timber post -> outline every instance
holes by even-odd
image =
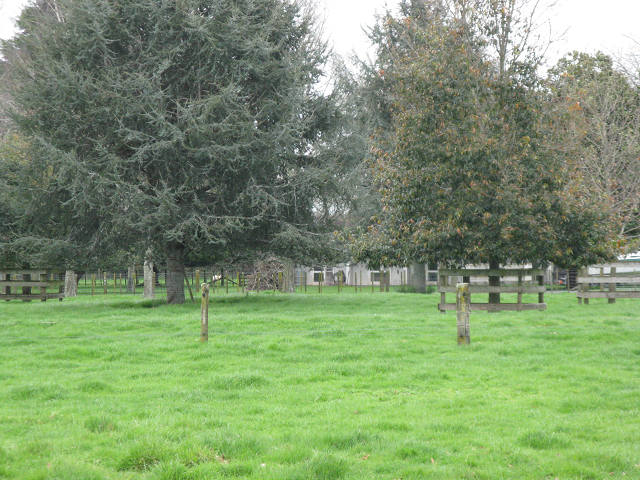
[[[209,287],[208,283],[203,283],[201,286],[202,291],[201,310],[201,331],[200,342],[208,342],[208,321],[209,299]]]
[[[610,280],[609,283],[609,292],[616,292],[616,282]],[[615,294],[608,297],[608,303],[610,304],[614,304],[616,303],[616,299]],[[610,277],[615,277],[617,272],[617,268],[615,267],[611,267],[610,270]]]
[[[457,321],[457,331],[458,345],[466,345],[470,344],[470,310],[469,283],[460,283],[456,285],[456,299]]]

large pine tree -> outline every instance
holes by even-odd
[[[118,238],[142,240],[163,249],[167,259],[168,302],[184,302],[183,263],[187,253],[204,255],[223,250],[266,251],[294,258],[311,254],[318,229],[314,205],[322,190],[323,174],[314,147],[334,117],[330,100],[317,90],[327,53],[314,27],[313,16],[294,0],[36,0],[19,18],[20,33],[4,45],[11,93],[15,105],[14,120],[38,151],[38,160],[56,197],[72,215],[65,219],[65,232],[70,240],[89,249]]]

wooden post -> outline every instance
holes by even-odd
[[[106,295],[108,292],[108,288],[107,273],[105,272],[103,272],[103,293]]]
[[[522,293],[523,281],[523,277],[522,275],[518,275],[518,284],[519,290],[517,294],[517,301],[518,305],[521,305],[522,303],[523,294]]]
[[[201,285],[202,292],[201,309],[201,333],[200,342],[208,342],[208,321],[209,299],[209,286],[206,282]]]
[[[587,291],[587,293],[590,289],[590,283],[588,282],[585,284],[583,284],[583,291]],[[585,273],[584,274],[585,277],[589,277],[589,267],[585,267],[584,270]],[[585,305],[589,305],[590,298],[584,298],[584,303]]]
[[[195,272],[195,278],[196,292],[199,293],[200,291],[200,272],[201,271],[197,270]]]
[[[457,325],[458,345],[466,345],[470,344],[470,301],[468,289],[469,285],[466,283],[457,284],[456,295]]]
[[[2,274],[0,271],[0,281],[4,275],[4,280],[9,281],[11,281],[11,274],[7,273],[8,274]],[[11,293],[11,287],[7,286],[6,285],[4,292],[6,295],[10,295]],[[4,301],[9,301],[8,299]]]
[[[97,275],[93,274],[91,276],[91,281],[92,293],[90,294],[95,295],[96,293],[96,276]]]
[[[616,292],[616,282],[614,281],[609,281],[609,292]],[[610,277],[615,277],[617,271],[616,267],[611,267],[610,270]],[[616,298],[610,298],[612,297],[608,298],[608,303],[611,304],[615,304],[616,302]]]
[[[490,287],[501,287],[501,275],[491,275],[491,271],[489,277],[489,283],[488,281]],[[489,298],[488,302],[491,304],[501,304],[501,295],[498,291],[493,293],[489,293]],[[490,271],[500,270],[502,264],[496,259],[494,258],[489,260],[489,267]],[[491,311],[498,311],[498,307],[496,309]]]
[[[600,282],[599,287],[601,292],[604,292],[604,268],[601,267],[600,270]]]
[[[137,294],[136,293],[136,292],[137,274],[135,270],[135,268],[132,276],[133,280],[132,290],[131,290],[133,295]]]
[[[151,299],[155,298],[154,291],[154,280],[153,263],[145,260],[143,268],[143,283],[144,281],[143,290],[143,298],[147,299]]]
[[[542,291],[538,293],[538,303],[542,304],[543,302],[544,304],[544,291]],[[544,275],[540,275],[539,277],[538,275],[538,286],[544,287]]]
[[[439,273],[438,278],[438,286],[442,287],[446,287],[447,285],[448,277],[445,275],[440,275]],[[441,313],[445,314],[444,305],[446,302],[446,292],[442,291],[441,290],[440,297],[440,301],[441,305],[443,305],[441,312]]]
[[[22,289],[22,295],[26,296],[31,295],[32,291],[32,287],[28,286],[23,286]],[[31,282],[32,278],[31,279],[31,274],[22,274],[22,281],[25,282]],[[23,298],[22,301],[25,302],[30,302],[31,300],[32,299]]]
[[[183,269],[184,282],[186,283],[189,293],[192,303],[195,303],[195,301],[191,286],[187,275],[186,270]]]

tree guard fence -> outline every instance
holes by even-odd
[[[37,300],[45,301],[48,299],[58,299],[62,301],[65,295],[64,290],[64,272],[44,269],[5,269],[0,271],[0,300],[8,301],[13,299],[26,301]]]
[[[476,268],[472,269],[438,269],[438,288],[441,298],[438,308],[443,313],[448,310],[456,310],[456,302],[446,303],[446,293],[456,293],[456,282],[461,276],[463,282],[469,284],[468,291],[470,299],[470,310],[503,311],[546,310],[547,306],[544,300],[544,294],[546,290],[544,283],[545,270],[537,268],[519,268],[489,269]],[[479,294],[518,294],[516,303],[503,303],[501,298],[499,303],[474,303],[473,299]],[[538,294],[538,303],[523,303],[523,294]],[[502,283],[498,286],[489,286],[489,277],[500,277]]]
[[[595,265],[581,269],[579,273],[577,294],[578,302],[588,304],[590,299],[603,298],[607,298],[609,303],[615,303],[616,299],[621,298],[640,298],[640,291],[638,287],[640,284],[640,261],[626,261]]]

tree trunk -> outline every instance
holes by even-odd
[[[500,293],[489,293],[489,304],[500,304],[501,302]],[[500,276],[489,276],[489,286],[500,287]],[[495,259],[491,259],[489,263],[489,268],[492,270],[498,270],[500,267],[500,262]]]
[[[286,259],[283,262],[283,283],[281,288],[283,293],[295,293],[295,267],[293,261]]]
[[[409,270],[410,286],[411,284],[417,293],[426,293],[426,265],[423,263],[417,263],[410,265]]]
[[[184,281],[184,246],[177,243],[170,243],[165,246],[165,251],[167,266],[167,276],[166,280],[167,296],[167,304],[182,304],[185,302]]]
[[[75,273],[73,270],[67,270],[65,274],[65,285],[64,287],[65,297],[77,297],[77,285]]]

